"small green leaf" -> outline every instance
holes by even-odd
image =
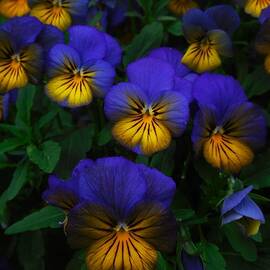
[[[192,209],[177,209],[173,211],[174,214],[177,219],[183,221],[183,220],[187,220],[195,216],[195,211]]]
[[[12,225],[6,229],[5,234],[10,235],[28,231],[33,231],[45,228],[56,228],[60,227],[61,222],[63,222],[65,218],[65,216],[64,212],[59,209],[55,207],[50,206],[46,206],[40,210],[29,215],[25,217],[21,220]]]
[[[58,161],[60,156],[61,148],[58,143],[51,141],[45,141],[38,149],[35,145],[31,145],[27,147],[27,153],[30,160],[34,163],[42,170],[47,173],[51,173],[54,169]]]
[[[31,111],[33,103],[36,90],[36,87],[33,85],[27,85],[27,86],[19,90],[18,98],[16,103],[17,111],[15,122],[17,126],[21,126],[23,127],[30,126],[31,118]]]
[[[178,21],[172,23],[168,28],[168,32],[175,36],[183,36],[182,27],[182,23],[179,19]]]
[[[15,198],[25,184],[29,179],[28,180],[29,167],[29,163],[28,161],[24,161],[20,163],[19,164],[14,173],[11,181],[7,189],[1,194],[0,201],[0,219],[2,219],[4,215],[4,212],[6,207],[6,203],[11,200]]]
[[[157,265],[156,270],[169,270],[171,269],[167,262],[161,254],[162,253],[158,253]]]
[[[108,143],[112,138],[111,128],[112,128],[110,124],[108,124],[103,127],[103,128],[100,132],[98,136],[98,145],[101,146],[102,146]]]
[[[229,242],[234,250],[240,253],[243,258],[248,261],[252,262],[256,261],[257,257],[257,250],[255,245],[252,241],[252,240],[246,237],[240,230],[236,224],[232,223],[233,224],[228,224],[224,226],[223,225],[223,230]]]
[[[203,261],[205,265],[205,270],[225,270],[226,268],[225,269],[226,264],[224,259],[220,252],[219,253],[219,248],[215,245],[210,243],[204,242],[200,242],[202,243],[199,243],[198,247],[201,253]]]
[[[9,152],[14,150],[20,146],[24,145],[27,142],[25,141],[20,138],[17,138],[13,137],[15,138],[10,138],[3,140],[0,144],[0,153],[4,153]]]
[[[152,49],[160,46],[161,43],[163,38],[163,27],[161,23],[159,22],[153,22],[153,23],[146,25],[136,37],[132,40],[131,44],[127,46],[125,51],[124,60],[123,58],[124,65],[126,65],[136,59],[141,57],[145,55]]]

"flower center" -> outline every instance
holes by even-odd
[[[52,6],[58,7],[62,7],[62,0],[53,0],[52,4],[54,5]]]
[[[211,139],[216,143],[221,143],[223,139],[222,135],[223,135],[225,131],[224,130],[221,126],[217,126],[213,131],[211,135]]]

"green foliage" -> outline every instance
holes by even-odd
[[[58,228],[65,218],[65,216],[63,212],[57,208],[50,206],[46,206],[40,210],[29,215],[7,228],[5,232],[8,235],[15,234],[28,231],[33,231],[45,228]]]

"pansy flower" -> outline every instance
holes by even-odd
[[[105,99],[105,112],[107,116],[114,124],[112,132],[115,139],[123,145],[135,151],[146,155],[150,155],[158,151],[164,150],[169,146],[173,136],[180,136],[184,131],[189,118],[188,100],[181,92],[182,89],[175,90],[175,71],[169,64],[162,60],[149,57],[147,57],[130,64],[127,68],[127,74],[129,82],[120,83],[116,85],[110,90]]]
[[[261,111],[257,106],[248,101],[239,83],[229,76],[204,74],[195,81],[193,94],[199,106],[199,111],[196,115],[194,122],[194,126],[192,134],[192,139],[196,153],[202,152],[206,160],[214,167],[233,173],[237,173],[245,166],[252,162],[254,155],[254,151],[264,145],[266,134],[266,125],[265,120]]]
[[[92,27],[84,26],[74,26],[69,29],[69,45],[58,44],[53,47],[49,54],[49,79],[46,88],[47,93],[50,98],[64,106],[73,108],[89,104],[92,100],[94,96],[103,97],[111,86],[115,75],[114,66],[120,62],[121,56],[121,49],[117,41],[107,34],[103,33]]]
[[[236,221],[243,227],[245,231],[248,236],[256,235],[259,230],[260,224],[265,222],[264,216],[261,210],[255,202],[248,195],[254,187],[250,186],[244,189],[226,197],[223,203],[221,212],[222,216],[222,225],[227,224]]]
[[[88,4],[88,0],[32,0],[30,4],[31,4],[31,15],[36,17],[45,24],[49,24],[54,26],[58,28],[63,31],[70,27],[74,19],[81,17],[86,17],[87,13]]]
[[[260,21],[262,24],[260,30],[257,35],[256,40],[256,44],[255,42],[256,49],[260,54],[265,55],[265,61],[264,63],[265,69],[269,74],[270,72],[270,7],[263,11],[261,16],[260,17]]]
[[[200,256],[193,255],[189,255],[185,250],[182,250],[181,255],[181,261],[184,268],[184,270],[204,270],[204,268],[202,260],[200,257]]]
[[[235,10],[231,6],[225,5],[218,5],[208,9],[204,12],[198,9],[192,9],[183,16],[183,29],[185,37],[189,44],[190,44],[182,59],[182,63],[186,65],[193,70],[200,73],[213,70],[221,65],[221,56],[231,56],[232,52],[232,45],[230,36],[238,27],[240,23],[239,17]]]
[[[44,69],[44,60],[47,56],[48,50],[56,43],[63,42],[64,38],[63,33],[59,30],[52,26],[44,25],[35,18],[28,16],[18,17],[9,20],[0,27],[0,92],[4,93],[13,89],[23,87],[29,83],[37,83],[39,80]]]
[[[184,15],[187,11],[193,8],[197,8],[198,6],[197,2],[192,0],[170,0],[169,4],[169,8],[171,12],[173,12],[175,15],[180,16]]]
[[[30,8],[28,2],[28,0],[0,0],[0,14],[4,16],[5,17],[10,18],[18,16],[22,16],[26,15],[30,12]]]
[[[98,159],[98,161],[84,160],[75,168],[71,180],[63,181],[55,177],[51,180],[49,189],[44,194],[45,200],[67,211],[67,218],[65,229],[68,242],[74,248],[86,248],[86,261],[88,269],[95,270],[102,270],[141,269],[154,270],[157,260],[157,251],[170,253],[174,251],[176,239],[176,222],[169,209],[175,189],[175,184],[172,179],[155,170],[143,165],[139,165],[119,157]]]
[[[26,86],[28,82],[36,82],[39,80],[43,65],[43,51],[41,46],[35,42],[43,27],[39,21],[32,17],[18,17],[8,21],[0,27],[0,92],[4,93],[13,89]]]

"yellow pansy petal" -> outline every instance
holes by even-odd
[[[64,74],[65,75],[60,75],[53,78],[47,83],[46,88],[47,93],[50,98],[59,103],[66,103],[70,107],[76,107],[85,105],[89,104],[92,100],[93,96],[92,97],[92,92],[90,84],[90,80],[88,80],[82,77],[80,78],[76,77],[76,75]]]
[[[261,223],[260,221],[251,219],[248,219],[245,224],[245,227],[247,236],[252,236],[257,234],[259,230]]]
[[[261,13],[262,10],[270,5],[270,0],[248,0],[245,6],[245,12],[248,14],[252,15],[254,17],[259,17]]]
[[[17,16],[21,16],[25,15],[30,12],[30,9],[28,5],[28,0],[0,0],[0,13],[4,16],[8,18],[16,17]]]
[[[205,46],[205,47],[198,42],[199,43],[194,43],[189,46],[187,50],[182,59],[182,63],[186,65],[191,69],[199,73],[210,71],[215,69],[221,65],[221,60],[217,52],[214,48],[212,48],[209,46]]]
[[[167,127],[160,121],[156,119],[152,119],[151,116],[138,117],[127,117],[117,122],[114,126],[112,132],[115,138],[120,142],[127,147],[132,148],[139,146],[143,154],[150,155],[156,152],[167,148],[171,141],[171,134]]]
[[[198,7],[198,4],[196,2],[188,0],[171,0],[169,4],[169,8],[175,15],[180,16],[186,13],[189,9]]]
[[[270,53],[265,59],[264,65],[265,69],[269,74],[270,72]]]
[[[63,31],[67,29],[71,24],[72,20],[67,8],[63,7],[55,6],[52,5],[52,3],[42,3],[34,6],[33,7],[31,11],[31,15],[36,17],[37,18],[42,22],[46,24],[50,24],[58,28]]]
[[[251,163],[253,159],[254,155],[252,151],[249,147],[238,140],[232,137],[226,135],[216,134],[210,137],[210,139],[205,142],[203,149],[204,156],[207,161],[214,167],[227,171],[235,173],[240,172],[241,168]]]

